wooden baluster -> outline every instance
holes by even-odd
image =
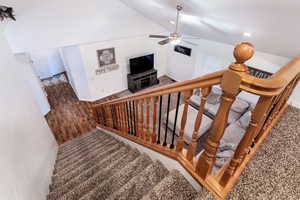
[[[150,138],[150,131],[151,133],[150,126],[150,105],[151,99],[149,98],[147,99],[146,100],[146,110],[147,108],[146,113],[147,111],[146,116],[146,122],[145,126],[146,134],[146,141],[151,141]]]
[[[117,105],[119,116],[120,130],[122,132],[123,132],[123,128],[122,117],[122,112],[121,105],[119,102]]]
[[[103,121],[103,125],[106,126],[107,126],[107,120],[106,113],[104,107],[106,106],[101,106],[101,110]]]
[[[132,114],[132,102],[130,101],[128,101],[128,105],[129,115],[130,131],[130,134],[133,135],[134,131],[133,117]]]
[[[133,135],[136,136],[136,124],[135,121],[136,123],[135,114],[135,101],[132,101],[132,115],[133,129]]]
[[[270,114],[269,115],[267,120],[264,125],[262,130],[259,132],[255,138],[254,142],[258,141],[264,132],[264,130],[268,128],[268,127],[272,122],[274,118],[278,115],[280,111],[286,103],[293,91],[297,84],[299,80],[299,77],[296,77],[286,88],[281,94],[275,97],[274,98],[272,108],[273,108]]]
[[[128,119],[127,109],[126,106],[126,102],[123,102],[122,105],[123,105],[124,115],[124,121],[125,119],[124,123],[126,128],[125,127],[125,132],[123,133],[128,134],[129,130]]]
[[[114,126],[117,131],[119,127],[118,126],[118,121],[117,116],[116,105],[114,104],[113,103],[112,108],[113,114]]]
[[[158,96],[154,97],[153,98],[153,119],[152,134],[151,139],[153,144],[156,143],[157,133],[156,135],[156,130],[157,116],[158,100]]]
[[[129,121],[127,121],[129,129],[129,132],[128,132],[131,136],[132,130],[131,118],[130,111],[130,106],[129,108],[130,103],[129,105],[130,102],[126,102],[125,104],[127,112],[127,120]]]
[[[135,101],[134,105],[135,107],[134,106],[135,114],[134,112],[135,118],[135,124],[136,136],[139,137],[140,137],[139,132],[139,123],[138,108],[138,104],[139,106],[138,101],[139,100]]]
[[[107,105],[105,108],[107,114],[108,126],[108,127],[113,128],[113,123],[111,109],[110,105]]]
[[[123,115],[124,122],[123,120],[124,126],[124,134],[127,134],[128,132],[127,116],[125,104],[123,101],[122,105]]]
[[[202,93],[201,99],[201,103],[199,107],[198,113],[195,121],[194,130],[192,137],[191,142],[189,145],[187,156],[187,158],[189,161],[193,161],[193,158],[195,154],[195,152],[197,145],[197,139],[199,132],[200,126],[202,121],[202,117],[205,110],[205,105],[207,100],[207,96],[209,95],[211,91],[211,87],[207,87],[209,88],[205,88],[201,89],[201,95]]]
[[[260,98],[251,116],[251,121],[244,136],[240,142],[230,163],[222,177],[220,183],[222,186],[226,186],[231,177],[235,172],[240,163],[242,162],[245,157],[248,153],[256,135],[258,134],[262,127],[268,114],[269,109],[272,105],[273,99],[273,97],[260,97]]]
[[[167,110],[166,112],[167,112],[165,127],[165,132],[163,146],[167,146],[168,128],[169,129],[168,127],[169,119],[170,101],[171,99],[171,94],[168,94]]]
[[[184,130],[186,125],[188,109],[189,104],[189,100],[193,93],[193,90],[187,90],[189,91],[184,91],[184,108],[182,117],[181,122],[181,127],[179,133],[179,137],[176,144],[176,151],[181,152],[183,148],[184,138]]]
[[[157,139],[158,137],[157,141],[157,144],[159,144],[162,142],[160,141],[161,135],[161,124],[162,110],[162,106],[163,96],[160,96],[159,101],[159,114],[158,129],[158,135]]]
[[[140,112],[139,123],[141,139],[145,140],[143,139],[145,139],[144,134],[145,133],[144,130],[144,100],[142,99],[139,101],[140,105],[139,103],[140,107],[140,110],[139,108]]]
[[[92,107],[93,115],[95,119],[96,123],[100,124],[101,122],[101,117],[98,111],[98,108],[93,106]]]
[[[136,104],[137,108],[137,124],[138,132],[137,130],[138,134],[138,137],[141,138],[142,138],[142,130],[141,126],[142,128],[141,115],[140,117],[141,113],[141,107],[140,109],[141,100],[137,100],[137,106]]]
[[[216,158],[216,154],[219,147],[220,141],[223,136],[225,129],[227,125],[228,117],[230,109],[236,97],[240,91],[239,88],[242,80],[242,76],[246,75],[248,71],[248,67],[244,63],[252,57],[254,53],[253,45],[249,43],[241,43],[235,47],[234,52],[234,56],[236,60],[235,64],[230,65],[229,70],[224,73],[221,83],[221,87],[223,91],[223,94],[221,99],[221,103],[213,123],[211,131],[210,131],[205,145],[204,152],[201,154],[196,166],[196,171],[202,179],[206,179],[209,174],[210,176]]]
[[[99,118],[99,122],[101,125],[105,125],[103,114],[104,114],[102,111],[102,106],[100,107],[95,108],[98,114]]]
[[[116,106],[117,118],[118,118],[117,122],[118,120],[119,131],[123,130],[122,129],[121,117],[120,106],[118,103]]]
[[[126,129],[125,125],[124,112],[123,104],[121,102],[119,106],[120,108],[121,121],[122,127],[122,133],[125,133]]]
[[[112,109],[113,119],[112,117],[114,125],[114,129],[118,130],[117,114],[116,109],[116,105],[114,104],[112,104]]]
[[[177,127],[177,122],[179,107],[181,95],[181,92],[178,92],[177,96],[177,100],[175,112],[174,124],[172,134],[172,138],[171,142],[170,149],[174,149],[175,146],[174,145],[175,138]]]

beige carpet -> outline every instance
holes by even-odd
[[[289,106],[284,115],[278,124],[273,129],[253,159],[248,165],[246,169],[242,174],[238,183],[228,196],[228,200],[300,200],[300,110]],[[212,195],[208,194],[205,199],[209,200],[214,199]]]
[[[168,171],[161,162],[152,160],[149,156],[121,142],[109,135],[104,133],[99,130],[95,130],[87,134],[79,137],[60,146],[50,187],[50,192],[46,199],[51,200],[130,200],[137,200],[141,199],[148,200],[195,200],[199,194],[196,191],[189,183],[180,172],[176,170]]]
[[[48,199],[72,200],[81,199],[165,199],[185,199],[205,200],[215,199],[210,193],[202,192],[197,194],[181,174],[176,171],[168,172],[160,162],[152,161],[149,157],[105,134],[101,133],[96,134],[92,132],[62,145],[60,147]],[[229,195],[227,199],[238,200],[300,200],[300,135],[300,110],[289,107],[279,123],[274,128],[257,154],[244,171],[238,183]]]

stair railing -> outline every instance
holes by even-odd
[[[234,53],[236,60],[227,70],[220,71],[191,80],[175,83],[135,94],[130,96],[95,105],[94,110],[99,126],[151,149],[164,154],[180,162],[195,179],[220,199],[224,199],[235,183],[244,169],[287,106],[287,101],[299,81],[300,67],[300,55],[294,59],[271,77],[266,79],[257,78],[249,74],[248,68],[244,63],[254,55],[254,47],[249,43],[242,43],[236,46]],[[252,112],[250,124],[237,147],[233,156],[222,168],[215,173],[212,172],[215,164],[218,149],[226,128],[230,109],[237,96],[242,90],[260,96],[258,103]],[[198,159],[195,155],[199,131],[205,110],[206,100],[214,85],[219,85],[223,92],[220,105],[207,136],[204,149]],[[195,119],[191,119],[188,113],[192,109],[189,105],[191,97],[198,88],[201,92],[201,102]],[[194,129],[191,139],[188,143],[185,138],[187,123],[193,123]],[[171,116],[174,121],[171,127],[170,122]],[[172,109],[175,115],[168,115]]]

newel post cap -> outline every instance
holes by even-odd
[[[252,58],[254,54],[254,47],[251,43],[247,42],[243,42],[237,45],[236,46],[234,50],[234,56],[236,60],[236,62],[230,66],[230,69],[235,71],[242,72],[246,72],[248,71],[248,67],[245,64],[245,62]]]

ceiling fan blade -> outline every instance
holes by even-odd
[[[194,46],[198,46],[198,44],[185,40],[181,40],[184,42],[190,44]]]
[[[158,44],[163,45],[168,44],[170,41],[170,39],[168,39],[158,42]]]
[[[187,37],[183,36],[184,39],[202,39],[202,37],[193,36],[189,37]]]
[[[168,38],[170,36],[158,35],[149,35],[150,38]]]

